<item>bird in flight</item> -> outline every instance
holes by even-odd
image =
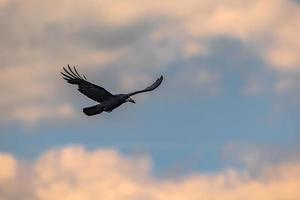
[[[88,81],[84,75],[80,75],[75,67],[71,68],[68,64],[68,68],[63,67],[63,72],[60,73],[64,76],[63,77],[68,83],[78,85],[78,90],[89,98],[99,103],[99,104],[89,107],[83,108],[83,112],[87,115],[90,116],[102,113],[103,111],[110,112],[124,103],[128,102],[135,103],[135,101],[130,97],[137,94],[151,91],[157,88],[161,84],[163,80],[163,76],[157,79],[153,84],[146,88],[142,90],[140,90],[126,94],[118,94],[114,95],[109,92],[105,89]]]

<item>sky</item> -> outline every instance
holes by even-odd
[[[300,2],[296,0],[175,0],[169,1],[113,0],[109,1],[99,0],[76,1],[72,0],[0,0],[0,191],[0,200],[54,200],[58,199],[75,200],[93,199],[114,200],[197,200],[201,199],[214,200],[259,199],[263,200],[300,199],[299,189],[300,181],[300,38]],[[59,72],[69,64],[75,67],[93,83],[100,85],[113,93],[125,93],[145,88],[163,74],[164,80],[161,86],[153,92],[134,96],[135,104],[126,103],[112,112],[90,117],[82,114],[82,108],[97,104],[78,92],[76,86],[65,83]]]

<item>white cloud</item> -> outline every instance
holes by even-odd
[[[289,199],[299,199],[299,194],[298,187],[300,183],[300,164],[297,162],[286,162],[279,164],[266,167],[255,177],[251,177],[247,171],[239,171],[232,168],[209,175],[202,173],[194,173],[177,178],[156,178],[151,171],[151,162],[147,156],[125,156],[112,149],[102,150],[98,150],[90,152],[79,146],[75,146],[62,149],[50,150],[43,155],[36,161],[25,167],[22,163],[11,156],[3,155],[0,156],[1,163],[9,169],[4,171],[1,176],[10,177],[10,182],[0,179],[1,188],[7,188],[4,190],[0,189],[0,199],[12,200],[18,197],[34,200],[54,200],[63,198],[68,200],[95,199],[112,200],[141,199],[162,200],[166,199],[185,200],[197,200],[202,198],[207,199],[216,200],[220,199],[224,200],[253,199],[270,200]],[[27,176],[22,176],[22,174],[27,174]]]

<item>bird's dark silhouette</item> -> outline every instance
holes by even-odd
[[[163,75],[159,78],[151,85],[145,89],[126,94],[118,94],[114,95],[109,92],[105,89],[99,86],[89,82],[84,75],[80,75],[75,67],[71,68],[68,64],[68,69],[63,67],[63,72],[60,73],[64,76],[63,77],[68,83],[78,85],[78,89],[81,93],[85,95],[91,99],[99,103],[99,104],[89,107],[83,108],[83,112],[87,115],[90,116],[102,113],[103,111],[110,112],[124,103],[127,102],[135,103],[131,96],[141,93],[151,91],[157,88],[161,84],[163,80]]]

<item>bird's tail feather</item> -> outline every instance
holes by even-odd
[[[94,115],[99,114],[102,112],[103,112],[103,109],[99,104],[94,106],[83,108],[83,112],[87,115],[90,116]]]

